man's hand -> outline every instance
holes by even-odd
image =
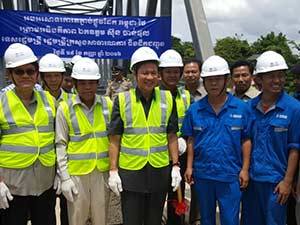
[[[61,189],[63,194],[66,198],[68,201],[73,202],[74,202],[76,195],[78,195],[78,191],[74,183],[70,177],[69,179],[68,179],[64,181],[62,181],[61,185]]]
[[[249,174],[248,170],[244,170],[242,169],[239,174],[239,176],[240,188],[243,189],[247,187],[249,182]]]
[[[59,195],[60,195],[62,191],[61,190],[61,182],[60,178],[58,174],[56,174],[54,180],[53,189],[56,190],[56,194]]]
[[[284,204],[287,200],[291,192],[292,188],[292,187],[291,183],[287,182],[283,180],[281,181],[280,181],[277,185],[274,190],[274,193],[278,193],[277,203],[278,202],[280,204]]]
[[[8,188],[4,182],[2,180],[0,183],[0,209],[5,209],[9,208],[9,206],[8,199],[9,201],[13,200],[13,197],[10,192]]]
[[[117,170],[113,170],[109,171],[109,177],[108,184],[111,190],[118,196],[121,194],[119,193],[123,191],[122,186],[121,178],[120,177]]]
[[[194,184],[193,177],[192,178],[193,168],[186,168],[185,175],[184,173],[185,181],[190,185]]]
[[[182,179],[180,173],[180,167],[178,166],[174,166],[172,167],[171,176],[172,181],[171,185],[173,188],[173,192],[177,190],[180,185]]]

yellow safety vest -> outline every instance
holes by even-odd
[[[0,155],[0,166],[7,168],[17,168],[15,169],[30,167],[38,158],[43,166],[50,167],[55,165],[56,157],[54,147],[54,129],[55,107],[55,103],[53,97],[48,92],[38,91],[33,91],[37,99],[37,106],[33,118],[32,117],[22,102],[12,89],[0,95],[0,120],[1,132]]]
[[[69,93],[61,89],[62,93],[62,97],[64,101],[67,101],[69,99],[75,99],[76,95],[72,93]]]
[[[83,175],[88,174],[93,171],[96,166],[100,172],[108,171],[109,167],[108,149],[109,141],[107,133],[107,128],[109,124],[112,108],[112,103],[109,97],[105,97],[96,95],[96,97],[101,104],[96,104],[94,108],[94,114],[93,116],[94,120],[92,126],[82,110],[79,104],[74,105],[74,99],[69,99],[71,100],[61,102],[60,104],[62,108],[69,127],[69,142],[67,147],[68,163],[68,171],[70,175]]]
[[[179,130],[177,133],[178,138],[180,135],[181,137],[181,129],[183,120],[186,112],[190,105],[190,95],[189,91],[184,89],[185,88],[178,88],[178,91],[175,99],[176,103],[177,112],[178,118],[178,126]]]
[[[152,100],[151,106],[149,111],[148,118],[146,118],[144,110],[141,101],[136,99],[136,94],[135,89],[125,92],[119,94],[120,116],[124,123],[124,131],[122,135],[120,147],[119,166],[124,169],[133,170],[138,170],[144,167],[149,162],[154,168],[160,168],[168,165],[169,163],[168,145],[167,134],[167,126],[172,111],[173,103],[171,92],[161,90],[157,87],[155,90],[155,96]]]

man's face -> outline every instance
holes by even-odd
[[[38,71],[36,67],[32,64],[27,64],[11,69],[7,69],[8,76],[10,80],[12,80],[16,87],[17,88],[21,90],[33,90],[33,88],[37,80],[38,75]]]
[[[123,76],[123,72],[119,70],[112,70],[112,79],[117,80],[121,80]]]
[[[148,62],[150,63],[145,63],[140,66],[136,73],[136,79],[138,88],[141,90],[142,94],[147,94],[152,93],[153,89],[157,86],[159,78],[158,70],[158,66],[154,63]]]
[[[232,74],[232,78],[234,86],[235,86],[235,90],[237,94],[242,94],[244,93],[250,88],[252,80],[252,74],[251,74],[248,66],[241,66],[233,69]]]
[[[187,84],[198,84],[199,82],[200,76],[200,72],[201,72],[198,64],[194,62],[192,62],[185,65],[183,71],[183,75],[184,79]]]
[[[294,83],[295,91],[298,93],[300,93],[300,75],[298,74],[299,75],[294,75]]]
[[[281,93],[282,89],[283,90],[285,83],[285,71],[281,70],[277,70],[279,71],[274,71],[265,73],[263,74],[259,74],[257,78],[256,78],[261,85],[262,89],[264,93],[275,94]]]
[[[46,89],[50,91],[55,91],[59,89],[60,89],[62,82],[63,76],[61,72],[47,72],[43,73],[43,78],[46,85]]]
[[[161,73],[161,80],[166,87],[171,90],[177,88],[177,84],[179,83],[181,75],[181,71],[179,67],[165,67],[167,68],[162,68]]]
[[[88,102],[89,102],[93,101],[97,90],[98,84],[98,80],[77,80],[77,91],[79,96],[83,103]]]
[[[62,88],[68,92],[71,92],[73,87],[73,81],[71,77],[69,76],[65,76],[63,77]]]
[[[203,77],[204,81],[204,85],[207,92],[209,96],[214,97],[219,97],[222,92],[225,91],[227,82],[227,77],[225,76],[213,76],[204,78]]]

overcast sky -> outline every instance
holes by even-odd
[[[237,38],[246,39],[251,42],[257,40],[261,35],[265,35],[271,31],[277,33],[281,32],[286,35],[288,39],[300,41],[300,36],[299,32],[300,28],[300,0],[202,0],[209,28],[213,43],[218,39],[226,37],[234,37],[237,33]],[[185,41],[191,41],[191,36],[188,28],[188,22],[185,10],[184,0],[173,0],[173,8],[172,35],[180,38]]]

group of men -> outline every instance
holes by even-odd
[[[300,146],[300,103],[283,91],[287,66],[283,56],[273,51],[264,52],[257,60],[254,79],[261,93],[253,87],[253,69],[249,63],[242,61],[236,62],[230,69],[226,60],[218,56],[210,56],[203,64],[195,59],[183,62],[179,53],[169,49],[159,57],[154,50],[148,47],[139,47],[131,56],[130,69],[136,81],[136,88],[130,88],[132,83],[120,74],[123,69],[117,66],[113,67],[114,79],[107,90],[107,96],[96,95],[100,77],[98,65],[90,58],[80,58],[73,64],[71,76],[77,94],[67,93],[61,88],[65,71],[64,62],[55,54],[47,54],[39,60],[28,46],[16,43],[9,46],[5,53],[6,72],[14,87],[0,94],[0,204],[2,225],[26,225],[29,216],[33,225],[56,225],[55,214],[56,194],[61,194],[61,207],[66,221],[61,224],[84,225],[90,223],[96,225],[108,225],[109,204],[112,193],[120,199],[122,219],[121,223],[125,225],[160,225],[167,195],[170,203],[176,198],[179,185],[184,191],[185,181],[192,186],[190,224],[199,224],[200,214],[202,225],[215,225],[216,202],[220,210],[221,225],[236,225],[240,223],[239,212],[242,201],[241,223],[245,225],[286,225],[286,202],[291,192],[295,171],[299,162],[298,153]],[[182,220],[176,213],[172,204],[168,204],[168,225],[181,224]],[[234,95],[227,92],[230,73],[234,86]],[[35,89],[39,73],[44,91]],[[178,88],[182,74],[186,83],[186,87]]]

